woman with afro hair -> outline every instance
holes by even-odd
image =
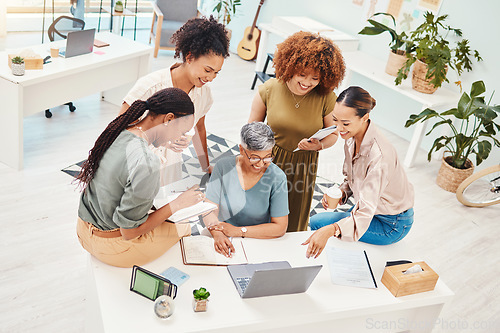
[[[287,231],[303,231],[307,229],[317,170],[318,152],[334,145],[338,138],[337,132],[332,133],[320,141],[316,139],[307,139],[320,129],[335,125],[331,113],[337,99],[333,91],[341,82],[345,73],[345,65],[340,49],[328,39],[308,32],[298,32],[289,37],[282,43],[278,45],[274,57],[276,79],[270,79],[260,86],[252,104],[249,122],[265,120],[275,133],[276,144],[273,150],[274,162],[287,174],[289,209],[289,221]]]
[[[168,67],[149,74],[139,79],[124,99],[120,114],[126,111],[135,100],[145,100],[161,89],[175,87],[183,90],[188,94],[195,106],[195,122],[194,131],[174,142],[168,142],[165,147],[155,148],[155,153],[162,159],[163,170],[161,176],[161,184],[165,185],[181,179],[182,150],[188,147],[192,134],[193,144],[203,171],[211,173],[212,169],[208,158],[205,123],[205,116],[213,104],[212,95],[210,89],[206,84],[214,80],[221,69],[225,58],[229,57],[229,41],[226,28],[212,17],[208,18],[194,18],[189,20],[173,34],[171,40],[175,45],[175,58],[182,58],[182,63],[177,62]]]

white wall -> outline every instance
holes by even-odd
[[[464,37],[470,40],[472,48],[479,51],[484,61],[478,64],[474,64],[474,71],[466,74],[461,77],[465,91],[470,90],[471,83],[477,80],[483,80],[486,84],[488,97],[496,89],[494,102],[500,105],[500,83],[497,77],[500,73],[500,64],[497,59],[500,52],[500,45],[498,41],[500,30],[500,20],[496,17],[500,10],[500,2],[494,1],[483,1],[479,4],[465,0],[444,0],[439,14],[450,14],[447,23],[453,27],[463,29]],[[362,8],[353,4],[351,0],[267,0],[262,7],[258,22],[270,23],[273,16],[307,16],[352,35],[357,35],[360,41],[360,50],[367,52],[383,60],[387,58],[389,36],[362,36],[356,34],[367,24]],[[381,87],[362,77],[353,76],[352,83],[366,88],[377,100],[377,107],[374,111],[373,118],[380,125],[407,139],[410,138],[413,128],[405,129],[404,123],[410,113],[415,113],[419,111],[419,105],[407,99],[392,93],[390,89]],[[228,26],[233,30],[231,45],[232,52],[236,50],[236,46],[243,36],[244,28],[251,25],[260,0],[245,0],[238,9],[239,13]],[[500,148],[494,148],[490,158],[481,164],[478,169],[500,163]],[[432,139],[427,137],[423,143],[423,147],[430,147]],[[449,76],[451,82],[456,80],[454,76]],[[459,90],[451,85],[452,89]]]

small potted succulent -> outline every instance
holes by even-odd
[[[122,1],[118,0],[117,2],[116,0],[115,7],[115,11],[120,13],[123,12],[124,9]]]
[[[25,74],[25,67],[24,58],[23,58],[19,56],[15,56],[17,57],[13,57],[11,61],[12,63],[11,68],[12,66],[12,74],[17,76],[21,76]]]
[[[203,312],[207,310],[207,304],[209,295],[210,297],[210,292],[208,292],[205,288],[201,287],[198,289],[193,290],[193,297],[194,295],[193,304],[193,310],[196,312]]]
[[[390,51],[385,71],[388,75],[397,76],[398,71],[402,68],[407,59],[406,57],[406,53],[411,51],[412,44],[406,43],[408,37],[404,31],[400,33],[396,33],[396,20],[390,13],[375,13],[368,21],[371,25],[362,29],[358,34],[367,35],[378,35],[388,31],[391,37],[391,41],[389,44]],[[388,26],[375,20],[374,18],[380,15],[384,15],[391,19],[393,24],[394,28]]]

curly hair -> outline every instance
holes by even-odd
[[[208,18],[204,17],[200,18],[193,18],[189,20],[172,35],[171,41],[175,46],[175,53],[174,57],[179,58],[182,54],[182,59],[185,63],[188,54],[190,54],[196,59],[203,55],[212,54],[218,55],[227,58],[229,55],[229,39],[224,25],[220,23],[212,16]]]
[[[306,69],[312,69],[319,72],[320,78],[320,82],[316,88],[320,94],[324,95],[337,88],[343,79],[345,74],[345,66],[344,59],[338,46],[328,39],[312,33],[300,31],[294,34],[289,37],[283,42],[277,45],[277,50],[275,53],[273,62],[274,64],[276,76],[280,81],[285,82],[289,81],[296,74],[298,74]]]
[[[138,119],[148,110],[150,114],[154,117],[161,114],[173,113],[176,118],[194,114],[194,106],[189,96],[183,90],[176,88],[167,88],[159,91],[145,101],[137,100],[122,114],[112,120],[95,142],[94,147],[90,150],[88,159],[84,163],[80,172],[76,179],[85,188],[90,183],[98,169],[100,161],[106,151],[112,144],[123,130],[124,130]]]

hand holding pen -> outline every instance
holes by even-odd
[[[176,199],[172,201],[177,208],[178,209],[189,207],[197,203],[205,200],[205,195],[201,190],[199,186],[200,185],[195,185],[183,192]]]

